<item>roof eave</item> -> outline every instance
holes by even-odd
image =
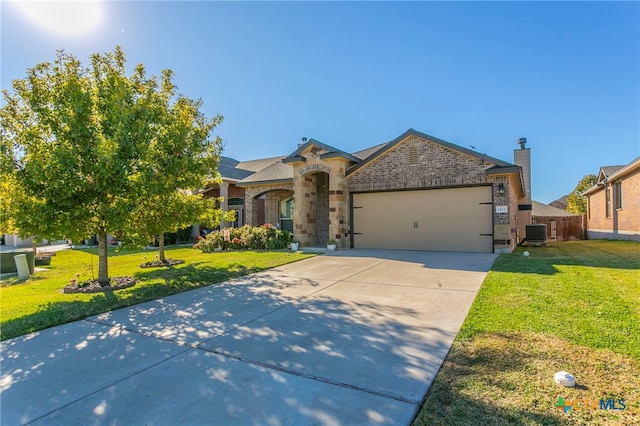
[[[260,181],[255,181],[243,182],[241,181],[236,183],[237,188],[238,187],[243,187],[256,186],[269,185],[283,183],[291,183],[293,182],[293,178],[288,178],[286,179],[276,179]]]
[[[357,163],[361,161],[360,159],[350,154],[343,152],[328,152],[319,156],[321,159],[336,158],[344,158],[354,162]]]
[[[291,156],[283,159],[282,160],[283,163],[289,163],[306,162],[306,158],[301,156]]]
[[[519,188],[519,196],[525,196],[525,189],[524,178],[522,170],[522,167],[514,165],[504,167],[500,166],[496,166],[489,168],[484,171],[487,176],[493,175],[508,174],[517,174],[518,178]]]

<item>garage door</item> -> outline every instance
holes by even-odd
[[[367,193],[353,193],[353,227],[355,248],[374,248],[420,250],[478,252],[493,252],[492,217],[492,195],[490,186],[408,191]]]

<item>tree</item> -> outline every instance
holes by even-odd
[[[178,94],[170,70],[163,71],[160,77],[147,76],[143,65],[137,65],[130,76],[126,76],[124,52],[117,46],[113,52],[91,55],[90,67],[85,67],[73,56],[58,50],[55,63],[42,63],[28,70],[26,78],[13,81],[13,93],[3,89],[4,104],[0,110],[2,162],[0,166],[3,194],[13,205],[0,225],[13,228],[22,236],[36,235],[42,238],[67,238],[78,240],[98,235],[99,269],[98,280],[102,286],[108,285],[107,233],[124,233],[131,228],[132,216],[144,209],[150,214],[162,211],[166,198],[183,202],[181,213],[189,209],[184,206],[195,205],[197,211],[205,203],[199,195],[183,197],[184,189],[202,188],[206,178],[215,172],[222,144],[219,137],[212,137],[212,130],[223,120],[220,114],[208,120],[200,111],[201,103]],[[170,229],[184,222],[182,218],[156,215],[159,227]],[[140,230],[139,236],[152,230],[148,227]]]
[[[164,232],[176,232],[179,228],[183,228],[195,223],[208,225],[213,227],[219,224],[222,219],[228,219],[228,214],[215,207],[216,198],[206,198],[197,194],[192,194],[186,191],[175,191],[167,194],[146,197],[132,213],[131,218],[127,223],[127,227],[122,231],[125,244],[136,246],[148,243],[153,236],[157,236],[159,244],[159,260],[167,262],[164,249]]]
[[[583,177],[578,183],[574,190],[569,194],[568,198],[568,202],[567,211],[571,213],[582,215],[582,214],[586,214],[587,211],[586,198],[581,194],[593,186],[597,183],[597,176],[593,174],[588,174]]]

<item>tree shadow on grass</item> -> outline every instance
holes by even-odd
[[[137,282],[135,286],[126,289],[95,294],[89,301],[52,302],[47,304],[36,312],[22,317],[3,322],[0,331],[1,341],[24,334],[82,319],[105,312],[127,307],[182,292],[217,283],[225,280],[255,272],[254,268],[248,268],[239,264],[233,264],[228,267],[222,268],[199,266],[191,264],[138,272],[134,276]],[[160,283],[147,283],[151,280],[160,280]]]

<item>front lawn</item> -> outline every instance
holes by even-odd
[[[134,276],[137,282],[134,287],[112,292],[89,294],[78,293],[64,294],[60,290],[79,274],[78,281],[88,280],[97,275],[98,260],[96,250],[68,250],[59,252],[52,259],[50,270],[37,272],[28,280],[20,282],[15,278],[2,281],[0,291],[0,339],[3,340],[123,307],[129,306],[219,282],[232,278],[264,270],[312,256],[311,254],[282,251],[248,251],[205,253],[189,248],[171,248],[166,250],[167,258],[184,259],[186,263],[172,267],[141,269],[138,265],[154,259],[157,251],[109,252],[109,276]]]
[[[538,425],[565,424],[640,424],[640,243],[618,241],[575,241],[528,249],[530,256],[524,257],[522,248],[511,254],[499,256],[484,282],[455,342],[426,398],[413,425],[506,425],[515,424]],[[553,375],[562,369],[576,375],[577,387],[564,388],[554,382]],[[573,406],[565,413],[559,402],[561,397]],[[609,409],[600,409],[601,399]]]

